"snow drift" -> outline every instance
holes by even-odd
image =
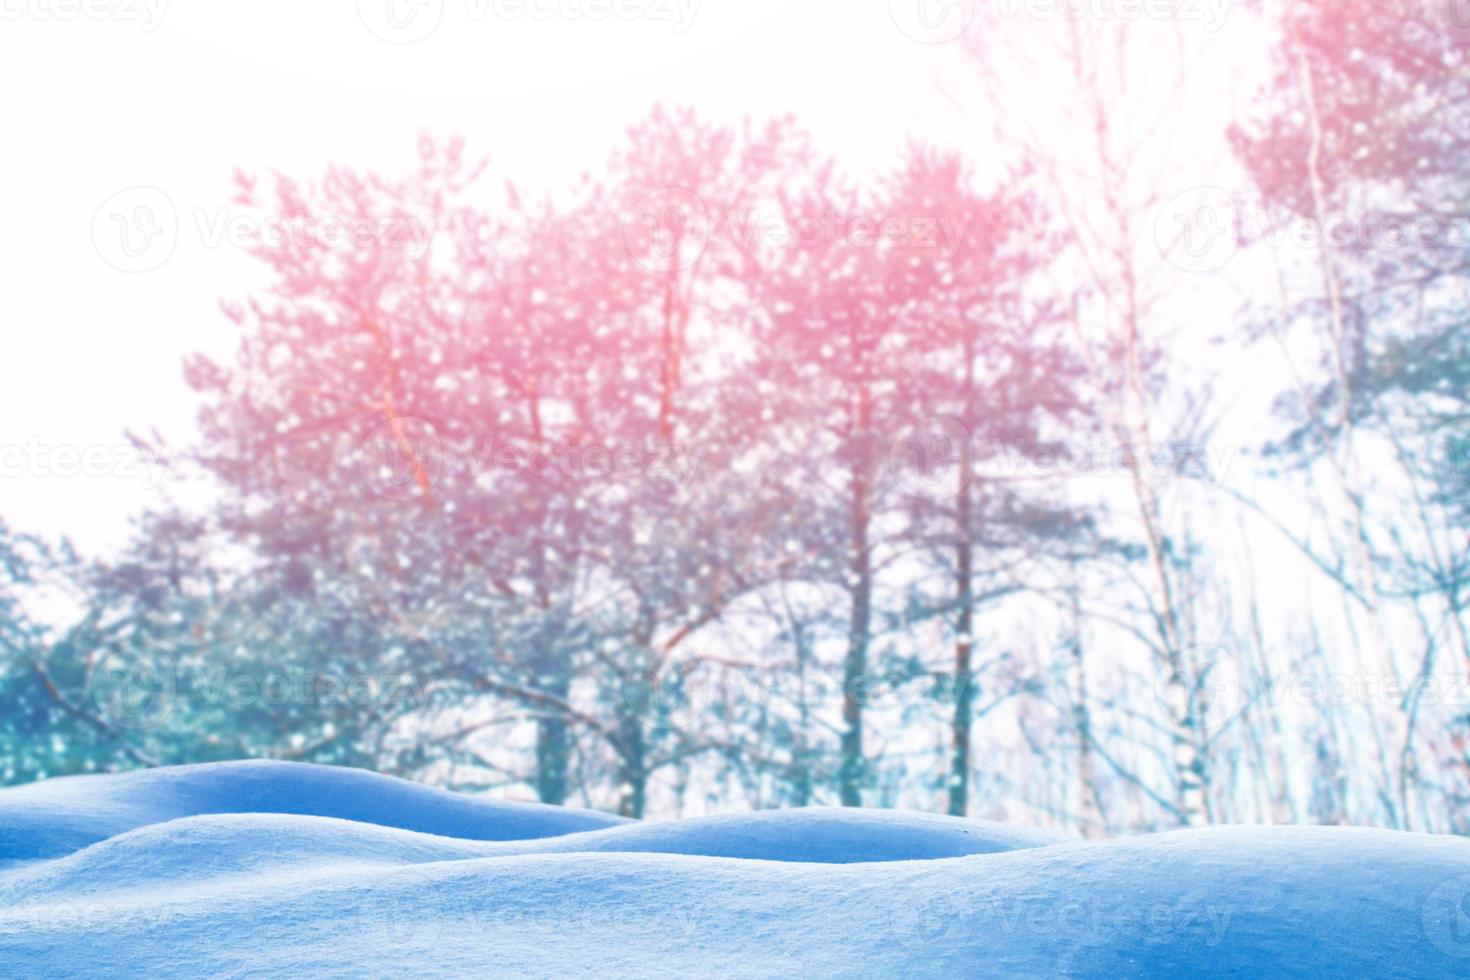
[[[601,814],[464,799],[366,773],[274,763],[217,765],[64,780],[0,792],[0,836],[14,863],[0,871],[0,976],[401,975],[1057,976],[1463,976],[1470,972],[1470,841],[1344,828],[1225,828],[1095,842],[1073,842],[981,822],[912,814],[818,810],[770,812],[667,823],[628,823]]]
[[[0,791],[0,863],[56,857],[138,827],[194,815],[257,812],[322,816],[474,840],[506,840],[559,835],[625,823],[624,818],[593,811],[478,799],[355,769],[260,760],[163,768],[104,775],[66,777]]]

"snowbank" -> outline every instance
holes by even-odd
[[[361,770],[261,760],[207,764],[63,778],[0,790],[0,863],[55,857],[142,826],[199,814],[263,812],[322,816],[474,840],[509,840],[558,835],[626,823],[623,818],[593,811],[477,799]]]
[[[676,822],[630,824],[606,830],[502,847],[501,853],[592,852],[647,852],[788,862],[848,863],[939,859],[1057,844],[1063,839],[1047,832],[1027,830],[990,822],[894,811],[809,808],[699,818]]]
[[[295,874],[347,865],[397,865],[545,853],[659,853],[772,861],[846,863],[944,858],[1059,843],[1060,837],[991,823],[895,812],[810,809],[735,815],[666,823],[630,823],[597,831],[521,841],[482,841],[427,834],[333,818],[268,813],[205,815],[155,824],[124,833],[58,859],[31,863],[0,875],[0,905],[137,889],[137,882],[146,882],[150,894],[225,878],[233,886],[245,877],[286,872]]]
[[[554,813],[519,841],[434,835],[392,825],[288,813],[196,815],[136,828],[67,855],[0,871],[0,976],[397,975],[664,976],[1301,976],[1445,977],[1470,975],[1470,841],[1344,828],[1227,828],[1095,842],[1063,842],[976,822],[908,814],[815,810],[756,814],[663,824],[629,824],[550,837]],[[332,771],[273,769],[298,788]],[[85,795],[70,789],[57,798],[75,815]],[[11,790],[0,794],[0,820],[12,825]],[[88,781],[101,797],[116,800],[106,781]]]

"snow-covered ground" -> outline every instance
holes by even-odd
[[[0,791],[0,976],[851,976],[1183,976],[1461,977],[1470,975],[1470,840],[1347,828],[1224,828],[1082,843],[989,823],[916,814],[818,809],[759,813],[667,823],[631,823],[605,814],[467,798],[357,771],[258,761],[67,779]]]

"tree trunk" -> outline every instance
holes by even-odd
[[[545,804],[561,805],[566,802],[568,795],[568,772],[570,752],[569,730],[565,719],[557,715],[548,715],[538,719],[536,741],[536,786],[539,800]],[[562,701],[567,701],[569,695],[568,686],[563,680],[548,687],[548,692]]]
[[[872,576],[869,536],[870,519],[867,446],[870,412],[868,393],[865,387],[860,389],[856,431],[860,441],[852,472],[852,490],[850,548],[852,607],[848,647],[844,663],[844,688],[843,717],[846,726],[842,734],[839,780],[840,800],[843,806],[862,806],[861,790],[866,770],[863,748],[863,714],[866,684],[867,658],[871,624]]]
[[[620,780],[624,789],[619,808],[620,815],[636,819],[643,819],[646,803],[647,770],[645,764],[644,738],[641,722],[634,711],[625,709],[622,713],[619,724],[620,764]]]
[[[1085,652],[1082,636],[1082,616],[1079,596],[1074,582],[1071,595],[1072,628],[1071,645],[1076,674],[1074,722],[1078,737],[1078,772],[1081,832],[1085,838],[1101,830],[1102,821],[1092,756],[1092,721],[1090,711]]]
[[[958,476],[956,508],[956,593],[957,609],[955,663],[955,701],[952,725],[952,756],[949,783],[949,814],[964,817],[968,808],[972,716],[973,712],[972,663],[974,640],[973,580],[974,562],[971,528],[973,510],[968,451],[960,450],[960,463],[967,469]],[[974,334],[966,333],[963,348],[965,375],[964,404],[962,426],[968,439],[973,422],[974,401]]]
[[[810,708],[807,697],[807,664],[809,657],[807,645],[802,628],[799,624],[795,627],[797,655],[797,688],[799,700],[799,723],[793,748],[793,804],[798,807],[810,806],[812,795],[812,775],[809,744],[810,740]]]
[[[961,486],[958,509],[961,532],[957,542],[956,588],[958,607],[955,656],[955,703],[952,724],[952,758],[949,782],[949,814],[956,816],[965,816],[968,805],[973,690],[971,681],[974,638],[973,633],[973,598],[972,593],[973,551],[968,532],[971,507],[968,483]]]
[[[1171,752],[1177,787],[1176,797],[1180,822],[1186,826],[1193,826],[1207,820],[1206,803],[1206,763],[1201,743],[1202,736],[1194,703],[1196,673],[1185,663],[1182,651],[1171,649],[1168,654],[1168,698],[1171,727]]]
[[[846,726],[841,739],[840,796],[842,806],[862,806],[861,789],[865,774],[865,763],[863,746],[863,717],[871,611],[871,570],[866,547],[866,516],[854,528],[854,568],[855,582],[852,595],[852,613],[848,648],[844,663],[844,688],[843,717]],[[865,510],[865,502],[858,505]]]

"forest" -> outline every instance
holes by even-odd
[[[948,146],[916,142],[879,175],[848,167],[795,117],[722,122],[669,99],[630,128],[599,170],[548,192],[497,170],[494,147],[426,133],[408,174],[336,164],[317,174],[237,173],[231,212],[258,216],[247,246],[270,285],[220,299],[239,336],[234,358],[189,357],[198,439],[165,441],[144,418],[117,420],[165,492],[135,519],[129,546],[103,558],[0,518],[0,782],[251,757],[357,766],[458,790],[658,818],[816,804],[905,808],[1010,821],[1089,837],[1216,823],[1312,823],[1470,834],[1470,37],[1447,2],[1232,3],[1273,40],[1258,84],[1242,91],[1206,58],[1213,36],[1199,23],[998,17],[956,43],[936,94],[974,123]],[[1231,88],[1232,115],[1194,112],[1211,86]]]

